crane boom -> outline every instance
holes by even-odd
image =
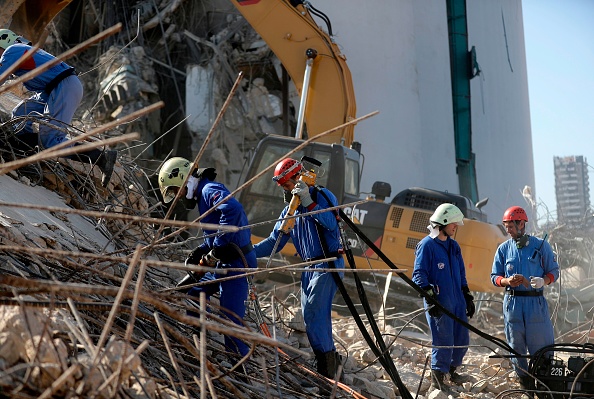
[[[73,0],[8,0],[3,2],[2,8],[0,10],[0,26],[9,28],[18,34],[36,43],[48,23],[52,21],[54,17],[68,5]]]
[[[311,137],[356,118],[356,104],[351,74],[346,62],[346,58],[331,37],[317,25],[308,8],[299,2],[295,7],[287,0],[230,0],[254,29],[265,41],[286,69],[300,95],[304,92],[304,77],[308,58],[306,54],[312,49],[317,52],[311,72],[309,92],[304,112],[307,135]],[[319,140],[319,142],[341,144],[349,147],[354,139],[354,126],[351,125]]]

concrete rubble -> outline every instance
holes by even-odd
[[[71,132],[75,134],[114,121],[165,98],[173,103],[175,82],[187,76],[212,84],[188,132],[171,121],[172,109],[149,114],[101,134],[99,141],[136,131],[140,134],[136,142],[115,145],[121,152],[111,184],[103,190],[98,169],[73,161],[51,159],[35,162],[6,173],[2,168],[16,158],[10,148],[0,147],[0,320],[0,396],[20,397],[169,398],[197,397],[228,398],[310,398],[329,393],[333,385],[316,374],[312,355],[300,316],[297,272],[285,271],[277,281],[264,270],[254,277],[266,321],[275,339],[266,338],[259,330],[252,302],[245,328],[238,328],[218,313],[216,297],[204,313],[173,287],[185,272],[183,261],[196,244],[197,229],[192,223],[164,219],[165,211],[156,197],[155,172],[163,158],[186,147],[196,153],[225,97],[237,69],[266,68],[275,75],[265,80],[253,74],[226,114],[222,131],[205,155],[205,162],[215,164],[223,183],[234,185],[247,155],[262,135],[282,131],[283,124],[278,105],[278,88],[265,84],[279,79],[280,65],[264,43],[242,19],[214,0],[203,3],[216,13],[212,30],[196,36],[187,32],[182,13],[191,13],[182,1],[162,2],[159,19],[151,2],[138,2],[138,14],[125,16],[131,27],[129,38],[139,29],[144,43],[153,45],[150,51],[135,41],[133,46],[111,45],[95,59],[76,61],[87,68],[85,105]],[[414,398],[448,398],[443,393],[429,389],[429,333],[418,297],[405,292],[406,301],[391,300],[383,311],[382,332],[401,378]],[[342,382],[362,397],[391,399],[402,397],[363,339],[337,294],[334,324],[335,340],[344,362]],[[471,346],[460,371],[470,377],[469,383],[453,387],[454,397],[488,399],[521,396],[509,361],[490,343],[471,335]],[[558,227],[558,249],[576,259],[563,292],[553,293],[560,340],[587,339],[593,334],[584,324],[591,318],[590,299],[576,296],[592,258],[580,247],[571,246],[573,237]],[[501,295],[477,295],[479,310],[471,324],[502,339]],[[253,345],[253,351],[237,370],[232,367],[238,360],[224,350],[222,332],[241,337]],[[18,87],[0,95],[3,134],[13,133],[6,115],[24,93]],[[194,55],[193,63],[163,63],[172,47],[180,59]],[[172,73],[172,87],[164,88],[159,83],[164,73]],[[345,389],[337,389],[334,398],[360,397]],[[164,31],[152,42],[149,35],[165,21]],[[185,315],[188,308],[206,317],[204,321]],[[207,341],[200,340],[201,330],[207,333]],[[586,249],[592,240],[581,240]],[[395,283],[393,290],[405,290]]]

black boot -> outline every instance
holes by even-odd
[[[339,367],[343,366],[343,359],[341,355],[336,351],[333,351],[333,352],[335,359],[336,372],[335,373],[336,375],[339,371]],[[341,374],[338,377],[338,381],[342,382],[343,380],[344,371],[343,367],[340,371]]]
[[[450,392],[449,386],[445,383],[444,378],[445,380],[445,373],[444,373],[439,370],[432,369],[431,372],[431,388],[439,390],[444,393],[449,394]]]
[[[456,367],[452,366],[451,366],[449,371],[450,377],[450,381],[456,385],[460,385],[468,381],[468,376],[460,374],[456,372]]]
[[[330,351],[326,352],[315,352],[317,363],[317,372],[326,377],[331,379],[335,379],[338,367],[340,361],[340,357],[336,351]]]

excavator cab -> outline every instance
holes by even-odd
[[[335,144],[313,143],[291,155],[291,158],[300,159],[304,156],[318,160],[321,164],[317,170],[317,185],[326,187],[334,193],[341,204],[359,200],[360,156],[359,152],[354,149]],[[267,221],[275,221],[279,216],[282,210],[286,205],[283,200],[283,191],[272,179],[274,171],[270,170],[263,176],[258,179],[250,186],[240,192],[238,199],[243,205],[246,211],[250,224],[256,224]],[[246,182],[264,169],[286,157],[286,154],[303,142],[290,137],[270,135],[260,141],[257,147],[246,176]],[[257,225],[252,228],[255,243],[269,235],[273,227],[273,223]]]

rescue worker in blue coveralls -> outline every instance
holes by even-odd
[[[216,172],[214,168],[195,168],[186,158],[174,157],[164,163],[159,172],[159,185],[164,203],[168,204],[175,198],[177,191],[181,189],[187,176],[191,173],[184,187],[182,195],[188,209],[194,208],[197,203],[200,214],[205,214],[211,207],[216,209],[202,219],[201,222],[226,226],[244,227],[249,224],[242,205],[234,197],[219,205],[231,192],[221,183],[215,182]],[[246,228],[235,232],[220,232],[203,230],[206,238],[189,256],[185,263],[220,268],[255,268],[257,264],[256,253],[251,243],[251,230]],[[198,297],[203,291],[208,299],[215,293],[220,293],[220,306],[227,317],[236,324],[242,325],[246,310],[246,302],[248,295],[248,282],[246,277],[240,277],[219,282],[217,280],[223,277],[242,276],[244,272],[230,272],[226,274],[208,272],[202,275],[191,273],[178,283],[178,287],[196,283],[211,283],[192,287],[185,291],[190,295]],[[250,349],[242,340],[229,336],[225,336],[225,345],[231,351],[245,356]]]
[[[546,240],[526,234],[527,215],[524,209],[518,206],[512,206],[504,212],[502,223],[511,238],[499,245],[494,258],[491,276],[492,283],[498,287],[505,287],[505,294],[503,304],[504,325],[507,342],[514,350],[522,355],[528,353],[532,355],[541,348],[554,344],[554,331],[550,316],[547,302],[543,295],[544,287],[559,279],[559,267],[554,253]],[[528,390],[534,389],[534,380],[527,373],[527,358],[512,358],[512,363],[519,378],[521,387]]]
[[[46,149],[68,140],[65,128],[70,124],[83,96],[83,86],[76,73],[75,68],[64,62],[60,62],[35,77],[23,82],[24,87],[34,95],[20,102],[12,111],[11,119],[24,118],[24,124],[20,124],[19,132],[8,141],[12,146],[25,152],[39,145],[42,149]],[[0,29],[0,75],[12,67],[21,57],[32,49],[30,42],[7,29]],[[67,157],[83,162],[90,162],[97,165],[102,173],[102,186],[106,187],[112,175],[117,155],[116,150],[101,151],[96,148],[88,151],[73,155]],[[42,65],[55,60],[54,56],[39,48],[33,55],[19,65],[12,73],[18,77],[22,76]],[[27,116],[35,116],[45,123],[39,123],[38,133],[34,131],[33,120]]]
[[[332,334],[331,310],[333,298],[338,288],[335,278],[342,278],[344,273],[317,271],[317,269],[334,267],[338,269],[344,269],[344,261],[341,254],[342,250],[338,221],[332,211],[324,212],[296,218],[295,223],[289,234],[282,233],[280,229],[283,224],[283,220],[289,209],[288,204],[283,210],[270,235],[254,246],[258,258],[271,255],[275,245],[280,236],[277,252],[281,250],[291,238],[297,252],[304,261],[319,260],[332,257],[338,257],[330,266],[326,261],[308,266],[308,271],[301,274],[301,305],[307,336],[316,358],[318,372],[326,377],[334,379],[340,362],[340,357],[337,353]],[[298,177],[305,170],[302,163],[288,157],[277,164],[273,178],[285,192],[285,202],[290,203],[291,195],[300,197],[300,204],[294,214],[297,215],[338,205],[337,199],[331,191],[325,188],[310,187]]]
[[[430,219],[430,234],[417,243],[412,280],[458,318],[465,322],[475,314],[474,301],[467,284],[465,268],[459,244],[453,239],[459,226],[463,225],[463,213],[456,205],[445,203],[437,207]],[[425,300],[426,315],[432,336],[431,387],[448,394],[450,390],[444,379],[449,374],[450,381],[456,385],[467,381],[467,376],[457,373],[456,368],[460,366],[468,348],[469,340],[469,332],[467,328],[442,312],[437,307],[430,304]]]

